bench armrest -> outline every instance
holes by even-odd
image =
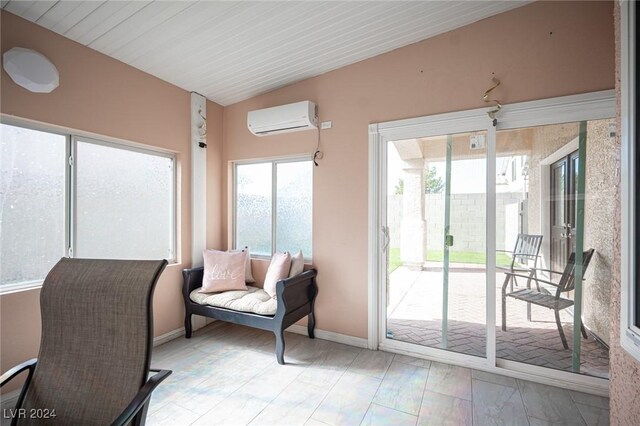
[[[202,287],[204,271],[204,267],[195,267],[197,268],[185,269],[183,271],[183,297],[186,303],[190,301],[189,296],[191,292],[197,288]]]
[[[308,303],[313,303],[318,291],[316,281],[317,269],[310,269],[296,276],[278,281],[276,285],[277,311],[276,316],[280,315],[284,316],[285,313],[290,312]]]

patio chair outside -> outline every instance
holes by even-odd
[[[567,341],[562,326],[560,319],[560,311],[574,305],[574,300],[561,297],[562,293],[566,293],[575,289],[575,253],[571,253],[569,257],[568,262],[563,272],[558,272],[546,269],[531,269],[529,275],[518,274],[507,272],[502,288],[502,330],[506,332],[506,298],[509,297],[526,302],[554,310],[556,323],[564,348],[568,349]],[[517,276],[527,279],[527,288],[508,293],[506,291],[507,286],[512,279]],[[556,284],[550,281],[539,278],[536,272],[546,272],[550,274],[554,274],[561,275],[559,282]],[[583,253],[583,278],[586,273],[589,264],[595,250],[591,249]],[[555,296],[540,288],[540,283],[552,286],[556,288]],[[581,322],[581,331],[584,338],[587,338],[586,330]],[[536,289],[531,289],[531,281],[536,282]]]
[[[150,396],[154,388],[172,372],[168,370],[150,370],[157,373],[148,379],[153,340],[152,297],[156,282],[167,264],[166,260],[156,261],[72,259],[63,258],[51,270],[44,281],[41,292],[42,335],[38,359],[33,359],[9,370],[0,379],[0,387],[27,369],[28,375],[15,407],[25,413],[37,413],[50,419],[14,415],[11,424],[74,424],[78,425],[99,424],[144,424]]]
[[[521,272],[528,273],[531,268],[537,268],[537,263],[543,237],[542,235],[518,234],[514,249],[513,251],[501,250],[496,251],[506,253],[511,256],[511,262],[509,266],[497,266],[497,269],[511,273],[510,278],[511,292],[513,292],[513,285],[517,283],[515,272]]]

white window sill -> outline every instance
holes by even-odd
[[[31,290],[41,288],[44,280],[33,280],[35,281],[19,282],[20,283],[2,284],[0,287],[0,295],[4,295],[18,292]]]

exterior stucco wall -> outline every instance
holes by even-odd
[[[640,418],[640,363],[625,352],[620,345],[621,268],[620,262],[621,248],[621,214],[619,172],[615,180],[615,209],[612,233],[613,233],[614,259],[613,267],[610,318],[611,329],[610,334],[610,424],[615,425],[637,425]],[[616,58],[616,89],[618,102],[621,98],[620,73],[620,11],[618,2],[616,1],[614,11],[615,16]],[[616,159],[619,166],[620,140],[616,137]],[[618,105],[617,123],[619,129],[621,124],[620,110]]]
[[[585,208],[585,234],[584,245],[585,249],[593,248],[596,252],[589,267],[583,289],[583,318],[586,326],[605,342],[609,342],[610,325],[607,313],[609,309],[613,258],[614,257],[612,224],[615,218],[613,207],[615,203],[615,182],[617,178],[615,171],[616,164],[615,159],[616,152],[615,139],[609,136],[609,120],[589,121],[587,128],[587,150]],[[529,165],[529,232],[536,234],[543,234],[541,215],[547,214],[548,204],[542,203],[541,162],[577,137],[579,133],[579,123],[563,124],[533,128]],[[550,238],[544,238],[542,253],[549,253]],[[549,267],[549,258],[544,258],[544,266]]]
[[[579,132],[579,123],[568,123],[566,124],[552,125],[533,128],[531,135],[531,148],[529,162],[529,232],[533,234],[542,234],[541,223],[541,215],[544,213],[541,201],[541,195],[542,191],[541,182],[541,162],[577,137]],[[543,240],[543,252],[549,245],[549,241]]]
[[[615,171],[616,166],[617,148],[616,138],[609,136],[608,123],[614,120],[602,120],[588,123],[587,130],[587,153],[586,170],[585,231],[584,248],[594,248],[596,252],[590,263],[586,281],[583,287],[583,318],[586,326],[605,342],[610,343],[610,324],[608,312],[610,305],[614,258],[614,244],[612,223],[616,220],[615,210],[616,196],[615,188],[618,177]]]

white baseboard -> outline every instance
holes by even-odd
[[[153,347],[158,346],[168,342],[177,338],[185,334],[185,330],[184,327],[180,327],[182,328],[177,329],[156,337],[153,340]]]
[[[368,343],[367,339],[351,336],[329,331],[315,329],[314,331],[315,337],[325,340],[348,345],[360,348],[368,348]],[[154,338],[154,347],[165,343],[184,335],[185,331],[184,327],[180,328]],[[286,329],[286,331],[307,336],[307,327],[302,325],[295,324]]]
[[[348,345],[360,348],[367,348],[368,344],[367,339],[351,336],[324,330],[315,329],[314,334],[317,338],[334,342]],[[302,325],[295,324],[286,329],[286,331],[307,336],[307,327]]]

